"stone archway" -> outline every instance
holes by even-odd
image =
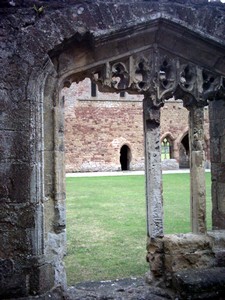
[[[88,47],[85,40],[79,42],[79,47],[72,45],[61,53],[53,52],[51,57],[52,63],[58,66],[59,86],[68,86],[73,82],[88,77],[97,83],[100,91],[117,92],[124,90],[129,93],[138,93],[144,95],[143,106],[144,117],[145,139],[147,214],[147,223],[148,235],[150,239],[149,245],[151,249],[153,239],[161,243],[164,235],[163,230],[163,213],[161,187],[160,148],[160,107],[164,104],[164,100],[174,95],[175,99],[181,99],[190,112],[189,117],[190,154],[192,163],[191,167],[192,179],[191,183],[192,191],[191,195],[192,219],[192,229],[194,233],[205,233],[205,189],[203,177],[204,170],[203,165],[202,145],[203,133],[203,106],[207,104],[210,88],[215,92],[217,87],[212,84],[215,79],[209,84],[205,85],[206,72],[201,69],[197,63],[189,62],[188,57],[180,58],[176,53],[172,54],[161,48],[160,44],[153,49],[151,45],[146,46],[144,52],[141,48],[132,48],[133,53],[121,51],[120,56],[113,52],[108,55],[105,47],[117,50],[122,41],[120,36],[110,37],[104,39],[104,44],[100,41],[92,42],[92,49]],[[55,118],[55,128],[62,129],[62,109],[60,100],[58,99]],[[75,57],[80,56],[79,50],[85,58],[77,67]],[[58,154],[54,165],[57,170],[63,161]],[[167,29],[168,21],[157,24],[162,31]],[[96,54],[98,50],[99,64],[93,62],[93,58]],[[181,28],[169,22],[175,32]],[[158,275],[158,270],[151,269]],[[220,82],[220,74],[216,80]],[[202,86],[197,84],[200,79]],[[144,40],[140,39],[141,46]],[[199,160],[196,166],[195,160]],[[157,89],[153,88],[156,83]],[[61,188],[60,183],[57,188]]]
[[[160,108],[167,97],[172,96],[183,99],[184,104],[190,111],[190,136],[193,179],[196,175],[198,180],[192,183],[192,213],[193,233],[205,233],[204,218],[204,198],[199,198],[198,194],[204,195],[204,185],[201,181],[202,175],[202,107],[212,100],[211,113],[213,142],[211,143],[213,162],[213,223],[215,229],[224,229],[224,195],[223,156],[220,148],[224,143],[224,137],[217,133],[218,122],[222,129],[224,125],[224,111],[223,104],[225,84],[224,79],[224,25],[223,3],[188,2],[183,5],[179,2],[153,1],[145,2],[124,0],[117,4],[98,0],[95,4],[49,1],[47,7],[41,6],[35,10],[29,1],[5,1],[1,5],[1,24],[4,36],[3,50],[1,54],[2,85],[1,120],[2,147],[1,156],[1,199],[3,204],[1,208],[1,268],[0,297],[23,297],[44,293],[58,286],[66,289],[66,278],[62,260],[65,252],[65,206],[63,122],[63,99],[60,95],[61,88],[88,77],[95,81],[101,90],[143,94],[145,139],[147,214],[149,243],[148,254],[152,273],[158,276],[172,276],[174,272],[173,251],[162,252],[169,238],[163,238],[163,217],[160,160]],[[206,235],[200,235],[199,239],[204,239]],[[212,255],[213,249],[207,249]],[[199,210],[201,204],[203,210]]]
[[[85,40],[79,42],[79,48],[72,46],[61,53],[54,52],[51,58],[54,65],[58,65],[59,80],[56,89],[52,91],[53,97],[46,94],[47,98],[52,98],[54,108],[53,117],[54,123],[52,129],[53,135],[47,138],[48,144],[52,137],[52,142],[56,149],[53,154],[54,158],[52,167],[55,171],[54,187],[57,197],[57,205],[53,205],[55,230],[58,230],[57,235],[48,234],[55,241],[61,235],[60,245],[61,249],[53,263],[59,275],[59,281],[63,278],[62,256],[64,249],[63,231],[64,227],[64,208],[65,192],[62,180],[63,172],[63,134],[63,101],[60,97],[60,87],[79,81],[87,76],[97,83],[100,91],[117,92],[121,90],[132,93],[140,93],[144,95],[144,106],[143,104],[145,130],[146,172],[147,210],[148,235],[150,239],[148,250],[152,245],[152,238],[160,244],[164,235],[163,230],[163,214],[161,188],[160,145],[160,108],[163,104],[164,98],[170,97],[172,92],[178,98],[182,98],[185,106],[190,110],[190,137],[196,136],[197,144],[201,144],[202,139],[203,123],[196,120],[202,120],[202,107],[205,103],[204,94],[200,100],[191,94],[197,88],[193,84],[199,71],[198,66],[182,60],[184,65],[180,62],[179,57],[167,54],[158,47],[155,55],[151,47],[144,51],[136,49],[135,54],[121,53],[119,57],[111,56],[106,56],[105,50],[101,43],[96,45],[96,49],[101,48],[101,53],[98,54],[100,63],[93,65],[93,49],[88,48]],[[205,226],[204,209],[199,213],[199,201],[204,204],[204,185],[201,180],[203,176],[202,160],[196,170],[192,160],[192,200],[192,225],[194,233],[205,233]],[[117,49],[121,39],[116,37],[103,42],[113,49]],[[158,75],[158,91],[152,90],[154,78],[150,72],[153,63],[155,71]],[[191,151],[191,159],[197,155],[201,154],[202,148],[197,146],[193,140]],[[77,66],[75,57],[79,57],[81,53],[85,53],[84,65]],[[46,124],[49,128],[49,118],[48,114],[49,100],[43,102],[48,104],[44,109],[46,113]],[[154,263],[151,267],[153,274],[159,275],[160,270],[154,270]],[[149,65],[148,58],[152,55],[154,61]],[[196,175],[200,180],[199,184],[193,181]],[[197,195],[201,195],[201,199],[197,201]],[[181,66],[175,70],[175,64]],[[50,253],[55,251],[49,247]],[[43,161],[48,161],[47,156]],[[186,81],[182,84],[181,79]],[[155,189],[159,192],[154,194]],[[202,189],[200,194],[198,189]],[[153,256],[158,255],[153,252]],[[206,93],[208,88],[207,84]]]

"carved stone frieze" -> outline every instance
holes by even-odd
[[[193,105],[198,106],[203,106],[208,105],[208,101],[215,100],[222,98],[225,96],[223,84],[224,80],[222,77],[207,71],[195,65],[190,64],[184,64],[179,68],[179,72],[178,77],[179,81],[173,94],[174,94],[175,99],[183,99],[184,104],[187,108]],[[220,96],[218,95],[220,91]]]
[[[219,75],[208,71],[192,63],[182,60],[178,57],[174,57],[157,49],[152,48],[147,50],[132,54],[123,58],[118,59],[114,61],[109,61],[96,69],[91,71],[90,77],[99,85],[99,89],[103,91],[109,91],[114,92],[127,91],[128,93],[143,94],[150,94],[156,106],[162,106],[166,100],[172,97],[176,99],[182,99],[185,107],[198,106],[203,106],[208,105],[208,101],[225,98],[225,79]]]

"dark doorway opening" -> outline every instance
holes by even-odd
[[[131,152],[130,148],[126,145],[124,145],[121,147],[120,154],[120,158],[121,170],[123,171],[130,170],[131,153]]]
[[[182,168],[189,168],[189,137],[188,132],[183,138],[181,141],[179,152],[179,167]]]

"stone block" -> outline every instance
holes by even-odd
[[[221,267],[225,267],[225,250],[215,250],[214,252],[215,254],[216,266]]]
[[[179,164],[176,159],[166,159],[161,162],[162,170],[175,170],[179,169]]]
[[[212,119],[214,121],[220,119],[222,121],[224,119],[225,109],[225,104],[223,100],[216,100],[218,101],[213,101],[209,103],[209,118],[211,122],[211,125],[213,125]]]
[[[224,119],[218,119],[214,120],[210,127],[210,136],[213,137],[220,137],[224,136],[225,132],[225,128]]]
[[[173,255],[171,254],[165,254],[164,259],[164,272],[167,273],[171,274],[179,270],[190,268],[190,264],[187,259],[184,258],[183,253],[175,252],[177,253]]]
[[[148,237],[147,242],[147,251],[152,253],[156,252],[160,253],[163,252],[164,244],[164,238],[152,238]]]
[[[21,256],[25,255],[26,256],[31,254],[32,252],[31,230],[32,229],[16,228],[12,227],[14,228],[13,229],[6,231],[0,231],[1,242],[0,245],[0,257],[3,258],[12,257],[20,255]]]
[[[28,295],[27,286],[26,275],[22,274],[12,274],[0,277],[0,298],[3,299],[12,299],[20,297],[25,297]]]
[[[210,157],[211,163],[216,163],[221,161],[220,143],[220,139],[219,137],[215,137],[211,136],[210,141],[210,148],[211,146]]]
[[[54,151],[54,159],[55,164],[54,177],[56,191],[54,191],[58,194],[61,194],[62,196],[62,197],[58,199],[64,199],[65,197],[65,181],[61,179],[64,178],[65,178],[65,174],[64,161],[65,161],[64,152],[58,151]]]
[[[212,239],[212,243],[213,249],[223,249],[221,248],[225,249],[225,231],[223,230],[212,230],[207,232],[207,236]]]
[[[212,181],[223,183],[225,183],[225,163],[212,163],[211,168],[211,177]]]
[[[45,195],[46,199],[50,197],[53,197],[54,187],[54,167],[55,169],[54,162],[54,152],[52,151],[44,151],[44,159],[45,163],[44,166],[45,174],[44,172],[45,178],[44,177],[45,187]]]
[[[190,252],[194,252],[198,250],[206,250],[210,248],[211,248],[211,241],[207,236],[203,235],[194,234],[188,233],[188,234],[168,235],[167,234],[164,238],[164,250],[166,254],[173,254],[174,252],[178,252],[183,253],[187,250]]]
[[[204,235],[186,234],[182,234],[178,235],[168,235],[163,238],[164,242],[164,263],[165,273],[173,273],[185,269],[190,269],[210,267],[215,265],[215,259],[214,254],[212,250],[212,240],[208,237]]]
[[[164,260],[165,268],[166,272],[174,273],[180,270],[189,269],[196,269],[200,268],[201,269],[203,268],[215,266],[216,262],[216,260],[213,251],[210,249],[204,251],[200,251],[196,250],[193,254],[192,250],[188,251],[187,250],[182,252],[176,251],[172,254],[166,254]]]
[[[4,277],[5,276],[11,276],[13,274],[14,270],[14,265],[12,260],[10,259],[0,259],[0,278]]]
[[[35,226],[35,207],[32,205],[28,205],[14,204],[3,203],[1,206],[0,215],[0,219],[1,221],[4,225],[5,231],[10,230],[13,228],[23,228],[25,229],[30,228],[34,228]]]
[[[44,126],[44,150],[47,151],[53,151],[54,149],[54,117],[52,112],[45,111],[44,114],[45,125]]]
[[[164,265],[163,267],[164,262],[163,245],[163,239],[159,238],[153,239],[148,238],[147,245],[147,254],[146,259],[150,266],[150,269],[154,276],[161,276],[163,275]]]
[[[225,214],[225,183],[217,182],[217,207],[218,211],[224,214]]]
[[[224,223],[225,217],[225,213],[222,212],[218,210],[217,203],[216,201],[215,206],[212,211],[212,227],[214,230],[218,230],[225,229],[225,221]]]
[[[151,272],[153,273],[155,277],[162,276],[164,272],[164,255],[161,253],[153,253],[155,254],[148,253],[147,257],[147,261],[149,262]]]
[[[53,256],[55,256],[63,258],[65,253],[66,239],[66,234],[65,230],[59,233],[51,233],[49,232],[47,237],[46,244],[47,245],[46,249],[46,253],[49,260],[51,260]]]
[[[0,141],[1,139],[0,148],[0,161],[2,161],[8,159],[15,159],[19,160],[27,161],[30,159],[29,140],[29,132],[27,131],[0,131]],[[18,148],[18,142],[20,146]]]
[[[19,102],[15,101],[10,101],[8,98],[8,101],[6,101],[5,105],[1,111],[0,112],[0,128],[14,131],[18,131],[24,130],[24,131],[28,129],[30,124],[30,105],[28,101],[23,101]],[[19,138],[18,140],[18,144],[20,142]]]
[[[0,190],[1,200],[3,202],[24,203],[29,201],[30,199],[30,182],[31,178],[32,168],[29,164],[23,163],[15,163],[11,164],[1,163],[0,166],[0,177],[2,181],[0,186]]]
[[[30,293],[31,295],[42,294],[50,290],[54,287],[54,269],[52,265],[50,264],[45,264],[41,266],[35,266],[30,273],[30,278],[29,282],[30,286]]]
[[[65,203],[58,203],[55,207],[55,214],[54,229],[56,233],[59,233],[65,230],[66,224],[66,212],[65,201],[62,201]]]
[[[220,139],[220,150],[221,154],[220,152],[221,158],[221,162],[225,163],[225,150],[224,152],[225,146],[225,128],[224,130],[224,134]],[[225,170],[225,167],[224,168]]]
[[[224,299],[223,297],[225,294],[225,268],[209,268],[202,270],[186,270],[178,272],[173,275],[173,286],[178,292],[179,298],[184,299]]]

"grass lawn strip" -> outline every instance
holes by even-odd
[[[148,266],[145,260],[146,250],[146,219],[145,196],[145,180],[143,175],[136,176],[98,177],[77,178],[73,177],[66,178],[67,196],[67,255],[65,259],[68,280],[68,284],[72,284],[83,281],[113,279],[134,276],[143,276],[148,269]],[[189,174],[170,174],[163,176],[164,220],[165,233],[183,233],[190,232],[190,183]],[[211,228],[211,208],[210,185],[210,173],[206,173],[207,203],[207,222],[208,228]]]

